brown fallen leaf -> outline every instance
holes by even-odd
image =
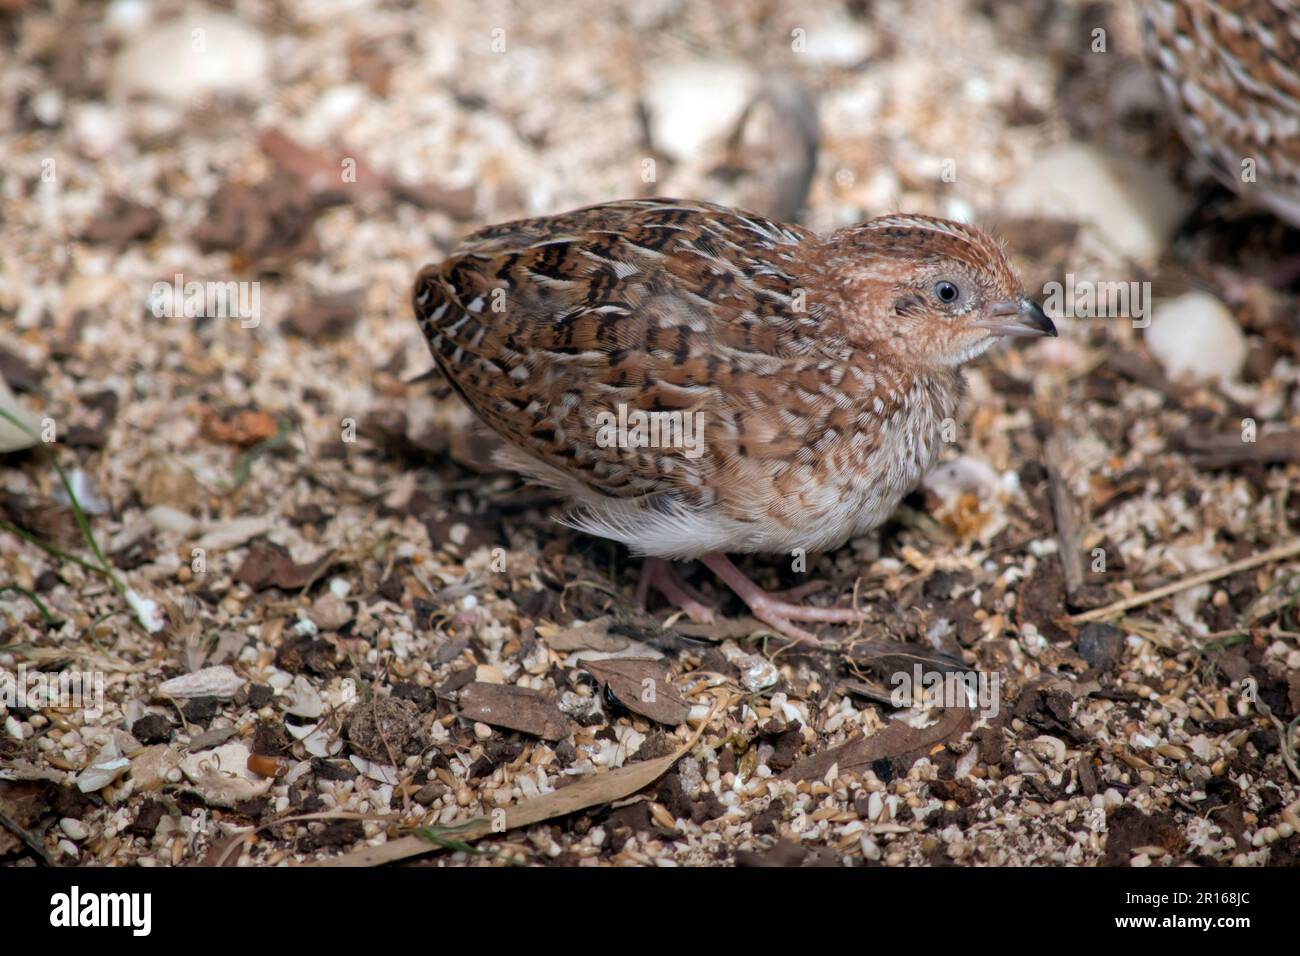
[[[228,182],[220,186],[210,201],[207,215],[192,237],[203,252],[224,250],[236,253],[242,261],[260,272],[275,272],[300,259],[315,259],[321,251],[314,226],[323,209],[347,200],[336,193],[313,194],[299,178],[278,169],[271,177],[254,185],[241,182]]]
[[[626,649],[631,642],[627,637],[609,633],[609,627],[612,622],[611,617],[601,617],[588,622],[578,622],[570,626],[561,627],[550,624],[539,624],[536,628],[536,633],[547,645],[551,649],[558,652],[567,652],[581,650],[592,650],[604,652],[615,652]]]
[[[856,664],[884,677],[900,672],[910,673],[915,666],[920,665],[923,670],[945,673],[963,673],[970,667],[959,657],[931,648],[899,641],[880,639],[851,642],[845,650],[845,654]]]
[[[474,217],[478,194],[473,186],[450,188],[431,183],[417,184],[391,182],[392,193],[399,199],[423,209],[442,212],[459,221],[466,221]]]
[[[540,691],[509,685],[501,685],[482,682],[471,682],[459,691],[460,717],[531,734],[547,741],[562,740],[573,732],[574,726],[549,697]]]
[[[708,723],[707,718],[688,741],[671,753],[662,757],[629,765],[578,781],[562,789],[505,809],[503,817],[478,816],[441,832],[451,839],[462,842],[477,840],[492,833],[512,830],[625,798],[653,783],[694,747]],[[407,836],[376,846],[365,846],[336,858],[307,865],[328,867],[345,866],[376,866],[443,849],[437,844],[419,836]]]
[[[359,288],[337,293],[325,293],[312,289],[306,297],[295,305],[283,322],[287,329],[307,339],[320,340],[337,337],[349,331],[360,317],[365,291]]]
[[[442,212],[459,221],[466,221],[474,217],[478,194],[473,186],[452,188],[433,183],[406,183],[377,171],[350,149],[316,149],[302,145],[276,128],[263,133],[259,139],[261,148],[283,174],[296,177],[317,200],[330,204],[350,201],[354,195],[386,191],[396,199],[424,209]]]
[[[863,680],[843,679],[840,685],[850,692],[871,700],[893,707],[899,706],[894,702],[894,690],[897,686],[896,675],[909,674],[918,666],[924,671],[947,674],[965,672],[969,666],[958,657],[935,649],[895,640],[880,639],[851,642],[843,651],[843,658],[850,670]]]
[[[243,448],[248,448],[274,437],[280,431],[276,419],[268,413],[259,409],[217,410],[211,406],[205,405],[202,410],[200,426],[203,435],[210,440]]]
[[[863,772],[876,760],[898,758],[911,762],[929,753],[935,745],[958,737],[969,728],[973,712],[967,708],[943,708],[937,723],[922,729],[914,728],[898,720],[892,721],[872,737],[860,737],[803,759],[780,775],[780,779],[795,781],[821,779],[833,766],[838,765],[840,771]]]
[[[140,204],[118,195],[107,197],[102,206],[90,221],[80,237],[84,241],[97,244],[106,244],[121,248],[135,241],[148,240],[156,234],[162,223],[162,217],[154,208]]]
[[[48,866],[52,863],[41,842],[29,829],[51,810],[45,798],[46,789],[31,782],[11,782],[0,781],[0,856],[7,856],[25,844],[33,852]]]
[[[606,685],[618,701],[629,710],[668,726],[676,726],[684,722],[689,712],[689,704],[680,696],[672,685],[670,673],[662,661],[646,658],[619,658],[584,662],[583,667]]]
[[[304,564],[296,564],[286,550],[270,542],[258,542],[251,546],[248,556],[233,576],[236,581],[251,586],[255,591],[275,587],[285,590],[295,590],[303,587],[316,577],[330,561],[328,557]]]
[[[1262,465],[1281,464],[1300,461],[1300,430],[1283,430],[1259,435],[1254,441],[1244,441],[1240,431],[1206,435],[1193,431],[1186,432],[1181,438],[1182,448],[1188,452],[1193,466],[1201,470],[1215,470],[1239,467],[1244,464],[1257,463]]]
[[[31,496],[12,494],[0,488],[0,518],[28,531],[42,539],[59,545],[65,548],[74,548],[84,543],[72,508],[57,505],[47,499],[39,499]]]
[[[0,351],[0,379],[4,379],[15,392],[25,392],[43,394],[42,382],[45,371],[26,362],[18,355],[8,351]]]
[[[393,65],[377,42],[363,40],[354,40],[347,47],[347,61],[352,78],[365,84],[372,94],[381,99],[388,96]]]

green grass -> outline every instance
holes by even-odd
[[[95,558],[93,562],[72,554],[7,520],[0,519],[0,529],[7,531],[40,548],[56,558],[76,565],[107,580],[119,595],[125,596],[128,590],[115,572],[103,552],[94,534],[87,516],[82,508],[68,476],[55,455],[50,451],[49,456],[71,505],[74,519],[83,538]],[[33,593],[16,585],[0,585],[0,592],[13,591],[27,596],[38,608],[48,623],[53,623],[53,618],[44,604]],[[43,445],[38,435],[8,411],[0,408],[0,416]]]

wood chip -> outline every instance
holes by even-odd
[[[859,738],[810,756],[798,762],[780,775],[781,779],[796,781],[822,779],[833,766],[838,765],[840,771],[865,772],[876,760],[898,758],[911,762],[928,755],[936,744],[956,739],[969,727],[972,719],[972,711],[966,708],[943,708],[937,723],[922,729],[912,727],[901,721],[894,720],[873,736]]]
[[[574,725],[557,707],[551,698],[541,692],[521,687],[472,681],[459,691],[460,717],[527,733],[549,741],[560,741],[573,733]]]
[[[246,559],[233,576],[236,581],[247,584],[255,590],[263,590],[274,587],[284,590],[295,590],[303,587],[317,576],[329,563],[329,557],[303,564],[297,564],[285,550],[269,542],[258,542],[252,546]]]
[[[504,810],[504,819],[482,816],[473,818],[455,827],[447,836],[460,842],[470,842],[492,833],[516,829],[623,799],[653,783],[694,747],[708,722],[707,718],[688,741],[671,753],[662,757],[632,764],[578,781],[564,788]],[[406,836],[378,846],[365,846],[337,858],[310,865],[317,866],[375,866],[442,849],[437,844],[418,836]]]
[[[630,644],[630,639],[624,636],[608,633],[612,618],[602,617],[588,622],[579,622],[567,627],[559,627],[552,625],[538,625],[536,629],[537,634],[553,651],[566,652],[581,650],[593,650],[605,652],[615,652],[626,649]]]
[[[644,658],[621,658],[584,662],[583,667],[608,686],[615,698],[629,710],[668,726],[677,726],[685,721],[690,708],[688,703],[680,696],[672,685],[670,672],[662,661]]]

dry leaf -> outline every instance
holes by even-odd
[[[677,726],[685,721],[690,709],[689,705],[673,687],[668,669],[661,661],[644,658],[620,658],[595,661],[584,661],[583,667],[608,686],[614,697],[628,710],[669,726]]]
[[[459,691],[460,717],[531,734],[550,741],[562,740],[573,732],[574,726],[549,697],[541,692],[521,687],[472,681]]]
[[[247,584],[255,590],[264,590],[273,586],[285,590],[295,590],[303,587],[316,577],[329,561],[328,557],[317,561],[298,565],[285,550],[271,543],[259,542],[251,547],[248,556],[233,576],[236,581]]]
[[[280,429],[274,417],[262,410],[248,409],[220,412],[210,406],[204,406],[202,412],[201,429],[205,437],[217,442],[244,448],[249,448],[275,437]]]
[[[821,779],[836,764],[841,771],[862,772],[878,759],[900,758],[913,761],[929,753],[935,745],[959,736],[970,726],[972,712],[969,708],[943,708],[936,724],[919,730],[899,720],[892,721],[872,737],[861,737],[805,758],[780,775],[781,779],[795,781]]]
[[[40,419],[25,407],[19,404],[3,378],[0,376],[0,409],[20,422],[26,428],[19,428],[3,416],[0,416],[0,454],[31,447],[37,443],[41,427]]]
[[[558,652],[567,652],[579,650],[593,650],[605,652],[615,652],[626,649],[630,643],[629,637],[608,633],[608,629],[612,619],[608,617],[602,617],[588,622],[579,622],[567,627],[559,627],[548,624],[539,624],[536,628],[536,633],[547,645],[551,649]]]
[[[220,699],[232,699],[246,681],[228,665],[219,665],[200,670],[166,681],[159,685],[158,692],[163,695],[182,698],[213,697]]]
[[[708,722],[707,718],[688,741],[672,753],[662,757],[629,765],[576,782],[565,788],[505,810],[504,830],[512,830],[625,798],[654,782],[694,747]],[[440,847],[419,836],[406,836],[378,846],[365,846],[336,858],[308,866],[377,866],[418,855],[437,851]],[[480,816],[459,825],[448,836],[464,843],[475,840],[494,832],[493,818]],[[499,824],[495,830],[504,831]]]

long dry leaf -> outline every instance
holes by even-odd
[[[0,377],[0,412],[5,413],[0,415],[0,454],[32,447],[38,443],[38,435],[41,429],[41,419],[19,402],[2,377]]]
[[[710,720],[706,719],[688,741],[674,752],[666,756],[622,767],[575,783],[560,790],[505,810],[505,830],[512,830],[624,798],[646,787],[667,771],[695,745]],[[439,846],[419,836],[405,836],[378,846],[366,846],[339,857],[308,865],[333,867],[344,866],[372,867],[439,850]],[[448,835],[463,843],[468,843],[494,832],[491,817],[480,816],[448,828]]]

